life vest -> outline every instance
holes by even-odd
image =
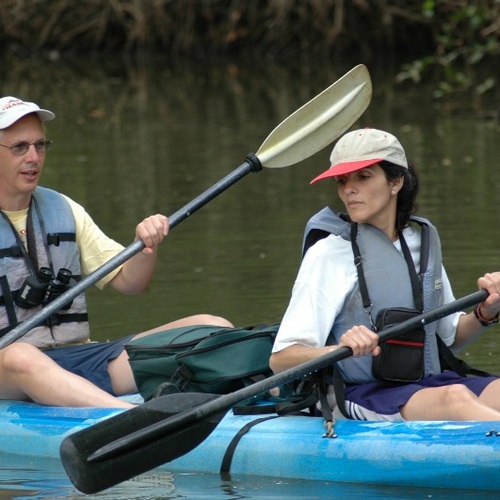
[[[28,248],[32,245],[37,249],[28,255],[14,228],[5,214],[1,214],[0,223],[0,335],[4,335],[13,328],[41,310],[44,304],[30,308],[19,307],[15,302],[27,277],[37,274],[41,267],[50,268],[55,278],[62,267],[71,271],[70,285],[81,278],[80,254],[76,241],[76,230],[74,216],[70,206],[61,194],[47,188],[37,187],[33,194],[27,218],[27,231],[33,233],[28,239]],[[75,298],[68,309],[61,310],[49,318],[44,324],[29,331],[20,339],[42,348],[85,342],[89,337],[89,330],[85,296],[82,294]],[[30,261],[36,253],[36,262]]]
[[[395,307],[415,308],[407,263],[399,251],[381,230],[368,224],[359,224],[357,240],[363,260],[364,272],[373,307],[371,314],[374,319],[380,309]],[[411,228],[404,231],[416,230],[421,232],[420,267],[419,277],[422,284],[423,294],[424,312],[434,309],[442,305],[442,264],[440,240],[436,229],[427,219],[414,216],[410,218]],[[351,223],[338,215],[327,207],[311,218],[306,226],[303,243],[303,254],[319,239],[330,234],[338,236],[347,241],[351,240]],[[346,298],[342,310],[335,319],[327,344],[337,344],[342,334],[354,325],[361,324],[371,328],[370,319],[364,308],[358,283]],[[344,381],[352,383],[365,383],[376,380],[372,374],[372,356],[364,356],[342,361],[336,364],[338,370]],[[426,335],[424,358],[424,376],[442,372],[436,338],[436,322],[425,325]]]

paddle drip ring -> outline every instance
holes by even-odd
[[[247,155],[246,160],[249,164],[251,167],[252,172],[257,172],[261,171],[263,167],[259,159],[255,154],[251,153]]]

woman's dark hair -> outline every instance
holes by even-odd
[[[419,182],[418,175],[413,164],[409,162],[408,169],[386,161],[381,161],[379,166],[384,170],[387,180],[391,181],[403,177],[403,185],[398,193],[397,206],[396,229],[399,231],[406,227],[410,216],[414,214],[418,207],[416,201],[419,188]]]

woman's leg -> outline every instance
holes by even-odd
[[[497,396],[497,406],[491,406],[489,401],[493,399],[490,395],[494,389],[493,384],[497,389],[498,396],[498,383],[493,381],[483,392],[479,398],[466,387],[460,384],[456,384],[432,388],[425,388],[415,393],[401,409],[401,414],[406,421],[422,420],[481,421],[491,421],[500,420],[500,414]]]
[[[500,411],[500,379],[497,379],[488,385],[483,391],[480,395],[479,398],[483,403],[490,407]]]

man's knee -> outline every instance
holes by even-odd
[[[0,351],[0,367],[5,374],[26,373],[35,370],[41,359],[46,358],[37,347],[22,342],[18,342],[8,346]]]
[[[233,327],[234,325],[226,319],[222,317],[208,314],[200,314],[195,317],[199,318],[199,324],[205,324],[224,327]]]

